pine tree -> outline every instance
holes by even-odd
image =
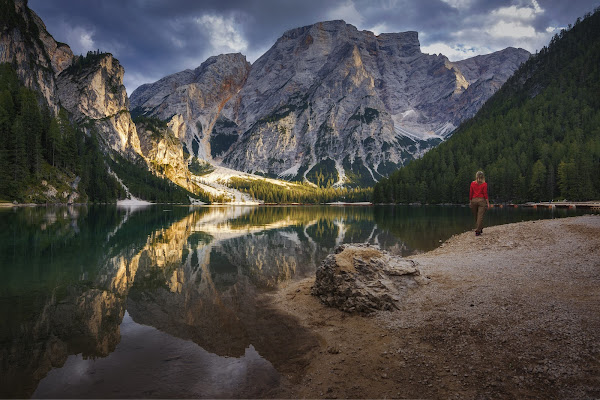
[[[536,201],[540,201],[545,198],[544,194],[544,190],[546,185],[547,178],[546,177],[547,170],[544,164],[540,159],[534,165],[532,171],[532,175],[529,187],[530,192],[529,195],[532,200]]]
[[[27,160],[29,171],[33,176],[37,176],[40,172],[42,159],[42,149],[41,145],[42,131],[42,119],[35,93],[23,87],[20,91],[20,113],[22,124],[22,130],[21,134],[25,137],[26,144]]]

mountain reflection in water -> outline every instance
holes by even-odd
[[[279,374],[271,364],[259,355],[251,345],[240,358],[222,357],[208,352],[190,341],[179,339],[152,327],[136,324],[126,312],[120,327],[121,339],[115,350],[105,358],[85,359],[80,355],[72,355],[68,357],[62,368],[54,369],[42,380],[33,396],[35,398],[80,398],[92,396],[99,398],[109,398],[125,394],[129,397],[139,398],[156,397],[162,398],[171,397],[183,398],[216,397],[258,397],[279,384]]]
[[[123,210],[112,206],[28,208],[0,211],[0,272],[3,278],[0,288],[0,343],[0,397],[241,397],[262,397],[278,386],[281,376],[306,364],[309,351],[318,340],[289,317],[270,308],[259,294],[294,279],[312,276],[317,266],[338,243],[372,242],[400,255],[429,250],[453,234],[469,229],[472,223],[468,208],[458,207],[186,207],[161,205]],[[491,211],[488,215],[491,224],[555,216],[546,211]]]

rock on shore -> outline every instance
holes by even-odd
[[[317,270],[315,283],[311,291],[313,295],[318,297],[323,304],[348,312],[370,313],[376,310],[388,310],[397,309],[401,296],[407,289],[427,282],[427,279],[421,276],[416,262],[392,255],[376,246],[372,246],[365,244],[345,244],[337,247],[332,254],[325,259]]]

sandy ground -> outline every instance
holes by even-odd
[[[600,216],[589,215],[580,217],[519,223],[486,228],[480,238],[469,232],[452,237],[437,250],[411,257],[418,262],[421,273],[430,278],[430,283],[407,292],[398,311],[377,313],[371,316],[352,315],[324,306],[310,294],[311,278],[291,285],[270,296],[275,308],[299,320],[300,325],[317,338],[317,343],[304,358],[308,364],[286,366],[287,377],[276,397],[315,398],[600,398]]]

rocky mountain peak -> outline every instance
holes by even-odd
[[[320,22],[314,24],[296,28],[284,32],[282,36],[278,39],[276,43],[283,42],[289,40],[295,40],[300,37],[303,37],[307,32],[311,32],[315,33],[320,31],[334,33],[346,30],[347,29],[352,29],[356,30],[356,28],[342,20],[333,20]]]
[[[59,100],[56,87],[55,76],[71,64],[73,56],[71,49],[65,44],[57,43],[47,31],[43,21],[31,10],[27,6],[27,0],[15,0],[12,6],[4,10],[0,22],[0,62],[12,63],[21,81],[28,87],[40,93],[41,97],[54,113],[58,113],[59,105]]]
[[[417,31],[375,35],[338,20],[321,22],[287,31],[251,66],[233,61],[224,64],[212,57],[195,70],[183,71],[137,89],[131,96],[131,102],[138,112],[165,120],[190,154],[243,171],[302,180],[327,175],[322,181],[360,185],[371,184],[445,139],[462,120],[469,118],[530,54],[508,50],[452,64],[444,55],[422,54]]]
[[[226,80],[224,77],[241,71],[244,76],[243,70],[249,69],[250,64],[247,61],[245,56],[240,53],[231,53],[210,57],[198,67],[194,69],[189,69],[164,77],[156,82],[139,86],[131,95],[130,100],[132,109],[155,106],[165,95],[171,91],[183,86],[195,83],[200,83],[210,75],[216,77],[219,81]],[[137,112],[145,113],[144,109]]]
[[[220,152],[222,147],[221,141],[211,141],[211,134],[216,124],[221,131],[226,133],[228,122],[219,117],[225,105],[241,88],[245,83],[250,70],[250,65],[245,56],[239,53],[212,56],[194,70],[188,70],[168,76],[152,84],[142,85],[132,93],[130,99],[133,112],[137,115],[150,115],[169,122],[169,127],[184,144],[186,152],[197,156],[202,159],[210,160]],[[233,138],[226,138],[224,142],[229,142]]]
[[[57,78],[58,90],[62,106],[70,112],[77,121],[84,122],[93,122],[107,145],[114,150],[126,155],[132,152],[141,155],[140,143],[135,126],[131,119],[129,111],[129,102],[123,81],[124,69],[119,62],[111,53],[102,53],[90,52],[85,56],[75,57],[71,66],[63,71]]]
[[[62,105],[79,120],[85,118],[98,119],[113,115],[121,111],[128,111],[129,105],[125,88],[123,84],[124,69],[116,59],[109,53],[92,53],[85,56],[77,56],[72,65],[61,73],[58,78],[58,85]]]
[[[509,78],[522,62],[530,56],[529,52],[521,48],[509,47],[505,49],[485,55],[476,56],[462,61],[452,62],[463,74],[470,84],[484,77],[488,78],[492,75],[500,76],[503,81]]]
[[[394,33],[383,33],[377,36],[380,50],[386,52],[390,55],[401,57],[412,57],[421,54],[420,43],[418,37],[418,32],[414,31],[406,31],[408,32]]]
[[[358,41],[370,44],[372,51],[375,41],[380,50],[399,57],[408,57],[420,54],[420,43],[418,37],[418,32],[414,31],[401,32],[397,33],[384,33],[377,35],[370,31],[359,31],[356,27],[341,20],[335,20],[315,23],[315,24],[293,29],[286,31],[277,41],[271,50],[289,41],[297,41],[299,46],[297,50],[306,50],[314,43],[321,47],[327,47],[332,44],[332,38],[339,42],[349,41],[354,42]]]

